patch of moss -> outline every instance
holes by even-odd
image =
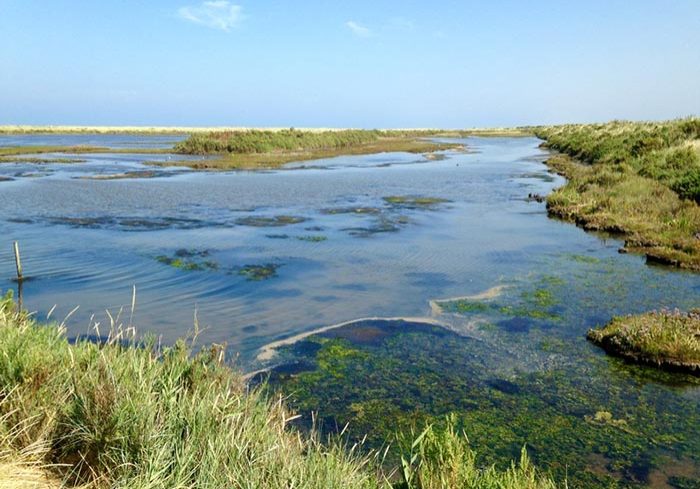
[[[489,311],[493,309],[492,305],[485,302],[461,299],[459,300],[446,302],[442,307],[446,312],[469,313],[476,313]]]
[[[296,239],[301,241],[312,242],[316,243],[325,241],[328,239],[327,236],[319,235],[305,235],[301,236],[297,236]]]
[[[382,209],[375,207],[365,207],[361,206],[359,207],[346,207],[330,208],[322,209],[321,213],[329,215],[347,214],[370,215],[376,215],[381,213]]]
[[[433,197],[411,196],[404,196],[397,195],[393,196],[382,197],[386,203],[396,207],[408,208],[411,209],[431,209],[441,204],[448,203],[452,201],[443,198]]]
[[[277,270],[280,265],[271,263],[261,265],[245,265],[238,270],[238,274],[245,277],[250,281],[260,281],[273,278],[277,276]]]
[[[245,226],[260,227],[279,227],[301,223],[307,221],[307,218],[301,216],[281,215],[271,217],[259,216],[249,216],[237,219],[236,224]]]
[[[165,264],[178,269],[189,271],[209,271],[218,270],[219,266],[218,263],[212,260],[206,259],[210,254],[209,250],[178,249],[173,256],[160,255],[155,258],[158,262]]]

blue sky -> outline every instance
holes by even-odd
[[[148,0],[69,1],[65,0],[0,0],[0,124],[213,125],[324,127],[466,127],[634,119],[659,119],[700,114],[700,0],[480,1],[357,1],[349,2],[246,0]]]

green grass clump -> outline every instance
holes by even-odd
[[[686,370],[700,375],[700,311],[693,311],[686,313],[675,311],[653,312],[614,318],[603,328],[590,330],[587,335],[588,339],[613,354],[636,361],[673,369]]]
[[[288,421],[293,418],[280,402],[265,398],[259,391],[247,389],[239,374],[223,365],[220,347],[193,355],[183,340],[168,348],[159,348],[153,340],[141,345],[116,341],[100,344],[81,342],[71,346],[60,327],[38,325],[24,313],[16,311],[11,301],[5,298],[0,304],[0,433],[15,432],[15,437],[1,437],[0,453],[26,451],[27,447],[44,447],[33,455],[33,463],[51,465],[45,469],[68,486],[87,484],[92,487],[166,488],[185,487],[292,487],[307,488],[336,487],[369,488],[379,487],[375,473],[367,468],[368,459],[337,443],[321,444],[316,436],[302,436],[288,429]]]
[[[438,430],[429,425],[419,436],[409,439],[401,460],[401,472],[402,484],[395,485],[394,488],[419,489],[470,488],[555,489],[556,485],[549,479],[540,476],[530,462],[526,450],[522,449],[520,462],[501,472],[493,467],[480,467],[476,460],[476,454],[470,447],[466,433],[456,430],[456,419],[448,416],[446,427]]]
[[[691,118],[658,123],[613,122],[608,124],[572,125],[537,128],[536,134],[547,141],[546,145],[565,154],[552,156],[547,164],[570,181],[550,195],[547,201],[548,210],[553,215],[576,222],[587,229],[622,233],[626,238],[625,248],[631,251],[644,253],[653,261],[700,271],[700,144],[700,119]]]

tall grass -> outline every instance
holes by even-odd
[[[0,390],[2,398],[2,426],[4,430],[22,427],[11,445],[20,450],[38,443],[47,446],[44,461],[53,464],[54,475],[69,485],[91,484],[95,486],[154,488],[171,487],[296,487],[300,488],[339,487],[361,488],[377,487],[375,474],[367,467],[371,459],[358,454],[357,449],[337,443],[322,444],[317,436],[304,437],[287,429],[291,417],[279,399],[268,399],[258,390],[248,390],[238,374],[223,365],[219,349],[208,350],[193,356],[183,340],[171,347],[160,347],[152,340],[140,345],[120,335],[101,345],[85,342],[70,345],[59,327],[37,325],[24,313],[16,311],[11,302],[5,299],[0,307]]]
[[[551,482],[537,474],[526,459],[506,473],[479,467],[465,439],[431,430],[411,446],[421,457],[410,454],[402,482],[383,469],[377,455],[363,453],[357,445],[349,446],[336,439],[321,439],[316,431],[301,434],[288,426],[294,416],[286,410],[281,399],[266,397],[261,389],[248,389],[238,373],[225,366],[220,346],[192,354],[189,342],[181,341],[170,347],[161,347],[152,339],[137,344],[130,329],[118,329],[108,342],[98,344],[86,342],[69,343],[61,326],[39,325],[25,312],[17,310],[10,297],[0,300],[0,485],[24,478],[46,488],[59,483],[71,487],[186,488],[380,488],[402,487],[409,489],[447,487],[535,489],[553,487]]]
[[[417,436],[407,438],[406,446],[401,461],[401,482],[395,485],[395,489],[403,488],[408,489],[476,488],[511,489],[553,489],[557,487],[552,480],[540,476],[530,461],[523,447],[519,463],[512,463],[511,468],[500,472],[493,467],[480,467],[477,461],[476,454],[470,447],[466,433],[457,431],[455,418],[450,416],[444,429],[437,430],[429,426]]]
[[[626,249],[645,253],[650,259],[673,265],[700,270],[700,131],[700,119],[690,118],[658,123],[613,122],[608,124],[576,125],[536,128],[537,135],[546,140],[546,145],[569,156],[555,156],[548,161],[549,165],[569,179],[567,184],[550,195],[548,199],[548,208],[552,214],[575,221],[587,228],[625,233]]]
[[[194,134],[174,147],[177,152],[191,154],[224,153],[267,153],[275,151],[295,151],[329,149],[336,149],[375,142],[379,137],[380,132],[373,130],[351,130],[314,132],[290,129],[279,131],[263,131],[259,130],[241,131],[215,132],[204,134]]]

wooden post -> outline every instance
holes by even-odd
[[[19,247],[17,240],[14,243],[14,250],[16,266],[17,278],[18,282],[22,282],[23,278],[21,261]]]

